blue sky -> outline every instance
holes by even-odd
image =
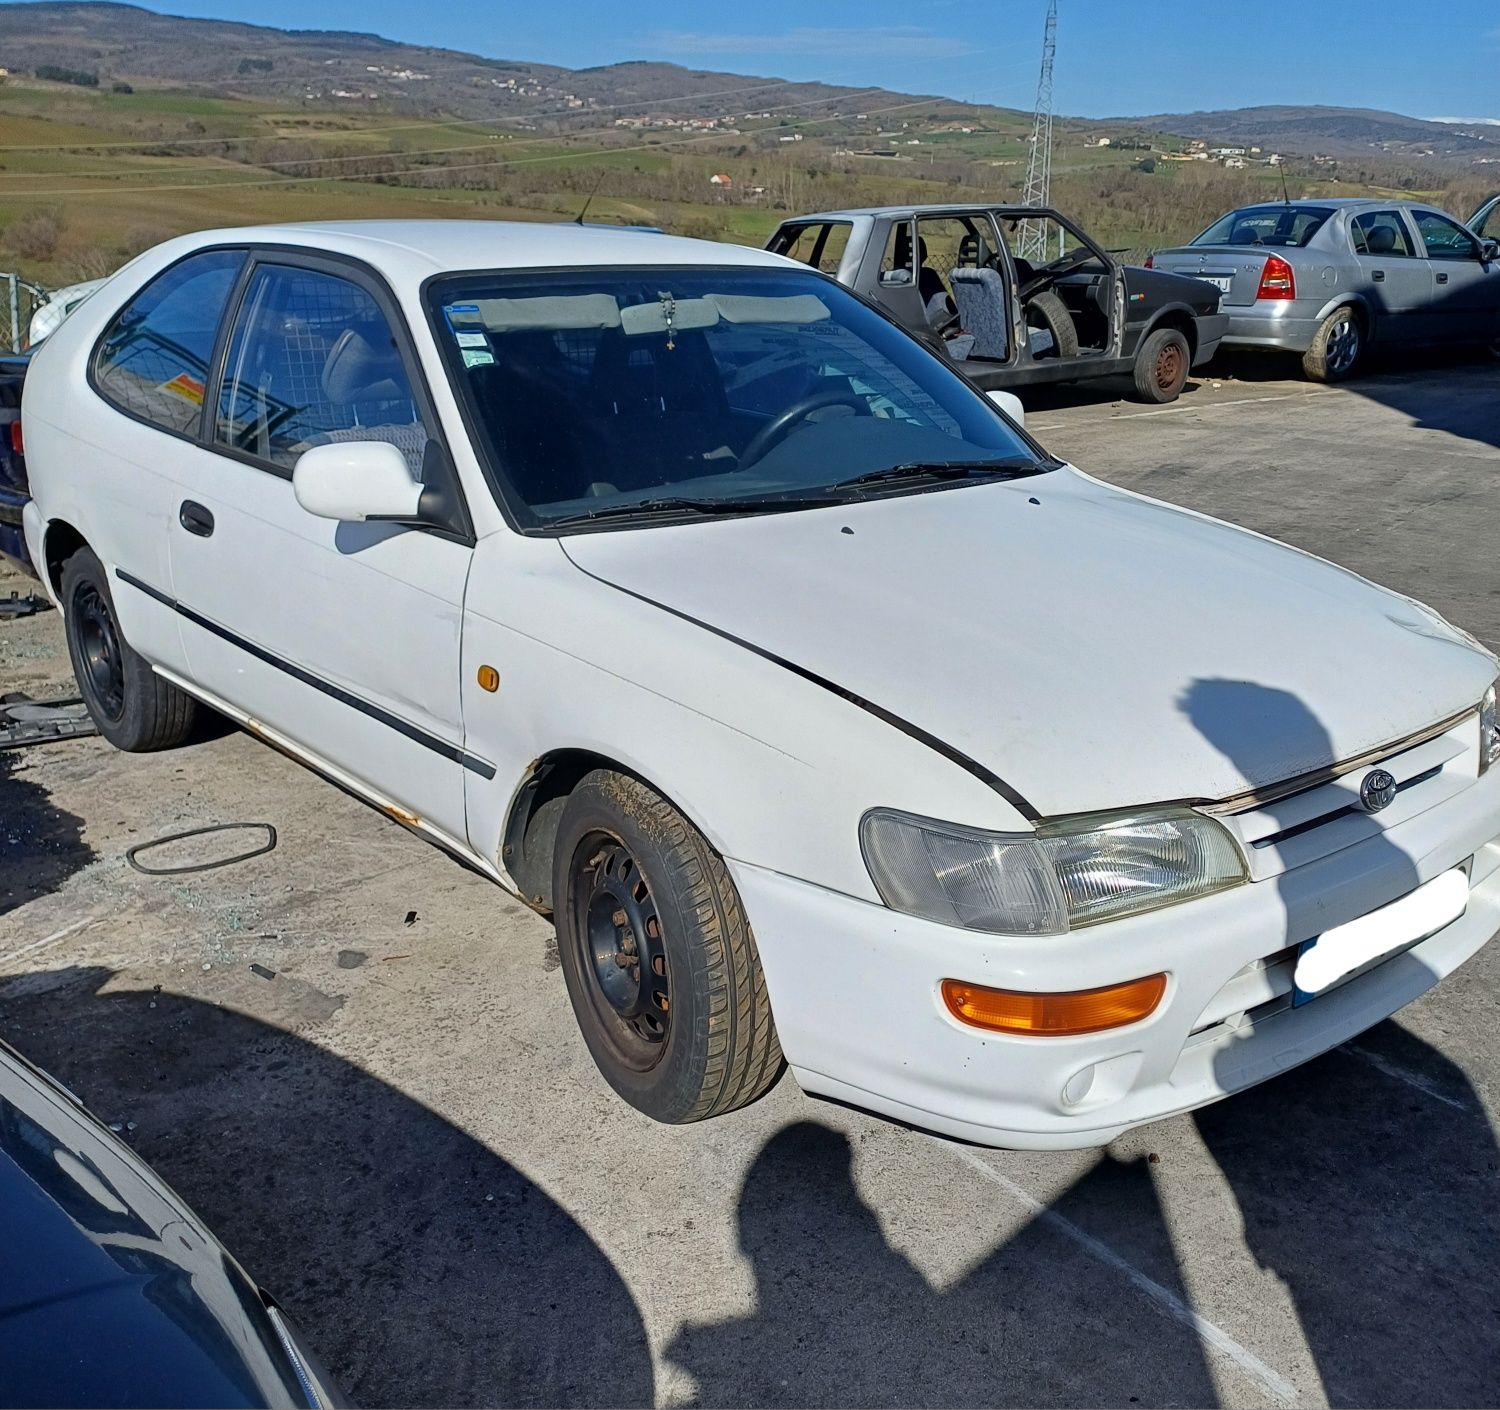
[[[707,0],[576,0],[415,5],[404,0],[154,0],[153,10],[282,26],[372,31],[394,39],[577,67],[648,58],[751,74],[885,87],[1030,108],[1034,97],[1046,0],[765,0],[732,6]],[[1065,114],[1105,116],[1279,103],[1377,107],[1424,117],[1500,118],[1500,7],[1491,0],[1449,0],[1442,6],[1378,6],[1346,0],[1144,2],[1140,0],[1061,0],[1055,107]]]

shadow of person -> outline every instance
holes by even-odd
[[[1390,1020],[1318,1061],[1196,1113],[1197,1128],[1233,1190],[1252,1255],[1281,1278],[1291,1296],[1329,1401],[1337,1405],[1492,1405],[1500,1388],[1500,1222],[1495,1188],[1500,1158],[1483,1106],[1458,1066]],[[1336,762],[1334,743],[1308,707],[1288,692],[1243,682],[1197,681],[1185,695],[1182,707],[1202,733],[1252,781],[1263,782],[1267,745],[1281,732],[1302,770]],[[1416,863],[1385,833],[1373,829],[1356,847],[1372,910],[1413,890],[1421,880]],[[1286,932],[1267,937],[1266,954],[1311,938],[1290,871],[1271,881],[1283,897]],[[1216,1056],[1215,1075],[1226,1090],[1242,1085],[1254,1039],[1225,1046]],[[1422,963],[1418,949],[1383,962],[1408,967]],[[1268,1028],[1289,1015],[1261,1019]]]
[[[745,1318],[684,1326],[666,1355],[695,1379],[698,1405],[817,1406],[957,1406],[1041,1404],[1215,1403],[1215,1391],[1195,1335],[1147,1298],[1133,1298],[1122,1274],[1105,1272],[1062,1223],[1099,1234],[1116,1227],[1134,1231],[1130,1259],[1186,1306],[1176,1263],[1145,1162],[1101,1161],[1057,1202],[989,1253],[996,1206],[987,1190],[962,1217],[964,1245],[954,1259],[966,1268],[948,1287],[936,1287],[889,1240],[853,1182],[851,1145],[844,1134],[804,1120],[782,1129],[766,1144],[747,1173],[738,1204],[740,1247],[754,1270],[757,1309]]]
[[[23,752],[0,749],[0,917],[60,887],[67,878],[93,861],[96,854],[82,837],[83,819],[54,805],[46,789],[24,776]]]
[[[137,1122],[132,1142],[253,1275],[286,1306],[335,1377],[357,1403],[429,1405],[649,1405],[655,1396],[652,1363],[642,1318],[620,1275],[580,1226],[527,1177],[437,1114],[329,1051],[240,1013],[170,993],[104,989],[114,974],[100,967],[0,978],[0,1035],[80,1094],[102,1118]]]

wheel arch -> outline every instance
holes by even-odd
[[[1191,361],[1196,358],[1198,350],[1198,333],[1196,317],[1192,310],[1184,304],[1169,304],[1157,312],[1142,331],[1136,345],[1136,353],[1151,334],[1163,328],[1170,328],[1182,333],[1188,342]]]
[[[61,602],[62,575],[64,564],[78,550],[89,546],[87,540],[81,532],[68,521],[60,518],[51,520],[46,525],[43,536],[43,571],[56,601]]]
[[[540,756],[530,764],[515,789],[506,816],[500,843],[500,865],[513,881],[522,900],[539,914],[550,915],[553,907],[552,876],[558,826],[568,798],[587,774],[602,769],[631,777],[661,796],[715,847],[713,837],[678,800],[639,769],[603,753],[583,747],[559,747]]]
[[[1352,309],[1359,323],[1361,334],[1368,339],[1374,337],[1374,321],[1373,312],[1365,298],[1356,291],[1346,291],[1329,299],[1317,314],[1316,321],[1320,324],[1340,308],[1348,307]]]

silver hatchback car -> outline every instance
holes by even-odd
[[[1221,347],[1270,349],[1301,353],[1305,374],[1318,381],[1336,381],[1351,375],[1367,346],[1432,344],[1500,347],[1500,241],[1479,236],[1451,216],[1419,202],[1366,199],[1307,199],[1254,205],[1229,212],[1183,247],[1155,252],[1148,262],[1152,267],[1202,278],[1218,287],[1230,322]]]

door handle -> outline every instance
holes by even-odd
[[[1383,282],[1385,279],[1385,272],[1382,268],[1372,271],[1372,278],[1374,282]]]
[[[1449,274],[1446,272],[1436,272],[1436,282],[1439,284],[1446,284],[1449,280]]]
[[[179,514],[179,522],[186,531],[200,537],[208,537],[213,534],[215,525],[214,517],[208,509],[195,501],[186,500],[181,503]]]

